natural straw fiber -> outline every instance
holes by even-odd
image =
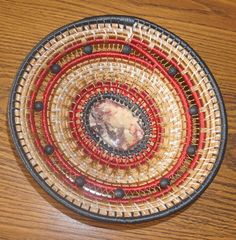
[[[27,168],[38,183],[50,194],[66,206],[79,213],[96,219],[118,222],[138,222],[155,219],[175,212],[195,200],[211,182],[219,167],[224,153],[226,138],[226,117],[221,95],[213,77],[204,63],[198,56],[185,42],[163,28],[138,18],[119,16],[104,16],[85,19],[68,25],[50,34],[33,49],[20,68],[13,86],[9,104],[9,122],[12,135],[18,151]]]

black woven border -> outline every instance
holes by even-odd
[[[38,43],[32,50],[25,59],[19,69],[12,87],[8,105],[8,119],[10,131],[18,153],[28,170],[41,187],[46,191],[54,198],[67,207],[84,216],[103,221],[122,223],[138,223],[158,219],[179,211],[193,202],[199,197],[213,180],[218,171],[224,156],[227,139],[227,120],[225,108],[222,96],[215,80],[209,69],[197,53],[183,40],[167,30],[155,24],[140,18],[119,15],[115,16],[108,15],[106,16],[99,16],[87,18],[67,25],[54,31]],[[20,79],[25,70],[28,63],[34,57],[35,53],[49,41],[56,36],[69,29],[79,26],[99,23],[108,23],[113,24],[113,23],[131,26],[137,22],[138,22],[151,27],[159,31],[180,43],[181,46],[188,50],[198,63],[204,70],[208,77],[215,92],[220,107],[222,124],[221,143],[218,156],[212,171],[205,180],[203,184],[192,195],[175,206],[162,212],[146,216],[125,218],[123,217],[112,217],[95,214],[80,208],[62,197],[49,187],[36,171],[32,167],[21,145],[17,135],[14,112],[14,106],[17,87]]]

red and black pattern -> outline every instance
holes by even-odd
[[[158,216],[162,211],[166,211],[188,198],[192,198],[185,188],[192,180],[194,185],[200,184],[205,175],[198,177],[201,171],[211,171],[214,160],[206,160],[206,168],[202,160],[217,156],[214,152],[207,153],[208,149],[218,150],[210,140],[209,133],[212,128],[217,135],[218,120],[220,114],[213,116],[214,112],[208,109],[208,104],[217,104],[215,90],[208,90],[209,83],[203,93],[199,91],[206,81],[214,82],[209,75],[205,76],[206,69],[201,67],[194,69],[199,63],[197,55],[188,63],[189,54],[194,54],[175,36],[166,34],[166,39],[159,40],[165,31],[160,34],[158,40],[155,40],[155,34],[149,38],[145,34],[146,23],[140,20],[130,20],[123,30],[128,32],[124,36],[120,30],[124,23],[119,22],[114,35],[107,33],[116,26],[108,25],[91,26],[85,21],[83,28],[85,37],[76,38],[77,30],[72,34],[69,28],[63,30],[68,41],[60,39],[58,34],[58,42],[62,41],[63,47],[59,50],[50,52],[49,42],[39,49],[33,61],[29,66],[36,69],[32,75],[24,68],[26,74],[31,81],[25,85],[19,84],[15,94],[21,91],[27,96],[18,103],[25,104],[27,111],[24,115],[13,112],[23,123],[21,132],[27,132],[24,124],[29,127],[29,137],[26,141],[37,152],[20,150],[27,154],[31,154],[34,164],[30,163],[34,169],[46,167],[47,171],[36,171],[38,175],[45,174],[44,181],[56,179],[62,187],[57,192],[63,192],[65,199],[71,194],[79,199],[73,197],[69,204],[74,208],[76,201],[81,201],[77,206],[80,212],[89,212],[92,205],[85,210],[85,202],[95,201],[97,205],[108,204],[110,209],[115,208],[136,209],[141,217],[145,214]],[[110,145],[91,126],[91,112],[95,105],[107,100],[130,112],[130,116],[134,117],[142,134],[139,140],[125,150]],[[117,219],[117,215],[122,215],[121,222],[127,218],[126,213],[119,210],[115,210],[109,217]],[[141,208],[146,202],[154,208],[147,213]],[[42,65],[36,63],[44,56],[43,51],[48,56]],[[102,28],[106,29],[104,37],[95,32]],[[133,220],[136,210],[128,210]],[[160,31],[152,25],[148,25],[154,31]],[[221,137],[214,136],[212,141],[217,141]],[[96,217],[100,215],[101,210],[97,210]],[[101,175],[110,174],[110,179]],[[208,122],[215,117],[215,123]],[[204,95],[208,92],[212,99]],[[18,111],[18,107],[13,107],[14,111]],[[182,194],[177,195],[179,188]],[[170,127],[176,125],[176,130]],[[215,105],[215,112],[219,107]],[[53,189],[54,183],[49,188]],[[154,202],[158,207],[153,207]],[[176,109],[176,118],[174,113]]]
[[[119,84],[119,82],[110,82],[98,83],[97,85],[91,84],[81,91],[77,96],[75,104],[72,104],[72,114],[71,125],[73,130],[73,134],[79,144],[93,159],[98,160],[102,163],[115,167],[129,168],[148,160],[157,149],[161,138],[161,132],[160,119],[154,101],[150,98],[146,92],[139,93],[133,88],[129,89],[128,84]],[[121,93],[124,96],[130,96],[133,101],[137,102],[145,102],[147,112],[150,120],[154,125],[151,139],[149,139],[149,145],[139,155],[135,155],[128,159],[126,158],[121,159],[116,155],[110,157],[109,153],[102,151],[99,147],[92,148],[94,144],[84,130],[77,127],[82,125],[76,123],[76,111],[79,111],[78,106],[82,102],[87,102],[93,93],[104,93],[110,90]],[[74,59],[62,66],[59,72],[51,79],[46,87],[43,97],[42,125],[47,143],[53,146],[55,154],[61,167],[75,176],[81,176],[81,174],[74,169],[63,156],[53,143],[55,142],[50,133],[47,118],[48,102],[52,91],[56,83],[64,73],[77,64],[86,60],[90,59],[106,57],[117,58],[126,58],[130,61],[138,62],[151,69],[158,68],[176,89],[177,93],[181,99],[187,121],[186,132],[186,138],[183,151],[175,166],[163,177],[170,179],[178,170],[188,156],[187,149],[191,144],[192,134],[192,123],[191,116],[189,112],[190,105],[187,99],[186,94],[179,83],[168,73],[168,69],[163,66],[151,56],[152,53],[145,52],[146,45],[134,38],[130,45],[133,49],[138,50],[146,57],[146,61],[131,54],[127,56],[121,53],[114,53],[107,51],[92,53],[89,55],[84,54],[79,58]],[[152,188],[156,189],[160,183],[160,179],[156,179],[148,184],[141,185],[137,187],[115,186],[110,186],[105,184],[97,183],[91,179],[86,178],[86,180],[91,186],[95,186],[106,192],[121,187],[129,193],[131,191],[145,191]],[[55,59],[51,60],[47,70],[40,75],[39,80],[36,84],[36,90],[43,82],[44,77],[49,73],[51,66],[59,61],[61,57],[73,50],[76,50],[80,47],[85,47],[81,44],[72,47],[59,55]],[[32,95],[30,99],[30,106],[32,109],[30,117],[33,134],[38,131],[34,128],[33,115],[38,114],[33,111],[35,98],[37,93],[37,89]],[[58,173],[60,170],[56,169],[50,161],[50,157],[46,156],[38,138],[34,139],[40,148],[49,164],[52,169]],[[95,43],[121,43],[121,41],[107,40],[99,40],[89,42],[89,44]],[[201,109],[201,103],[198,98],[197,93],[193,92],[192,95],[195,101],[195,105]],[[179,184],[190,174],[186,171],[174,184]],[[203,148],[204,134],[202,133],[199,137],[198,149]],[[196,154],[188,167],[193,168],[200,155]],[[200,127],[204,129],[204,118],[203,114],[199,113]],[[191,88],[191,81],[188,77],[183,75],[184,82]],[[158,54],[165,59],[165,55],[156,49],[153,49],[153,53]],[[170,62],[180,73],[182,68],[175,63],[171,61]],[[73,184],[64,177],[62,171],[62,178],[75,188],[76,182]],[[167,191],[163,190],[155,192],[155,197]],[[146,196],[140,199],[145,202],[150,196]],[[121,199],[109,199],[109,201],[121,201]],[[136,201],[136,198],[132,198],[132,201]],[[122,199],[123,202],[130,201]],[[170,186],[167,190],[171,190]]]
[[[131,89],[127,84],[121,84],[118,82],[107,82],[103,83],[101,82],[96,85],[88,86],[84,92],[77,95],[77,98],[73,107],[72,116],[72,128],[74,132],[74,135],[80,145],[87,149],[87,153],[94,159],[98,160],[102,163],[115,167],[127,168],[128,167],[134,167],[152,157],[153,152],[157,151],[161,138],[161,133],[160,118],[158,115],[158,111],[155,107],[153,99],[147,99],[148,95],[144,92],[139,94],[135,88]],[[94,94],[99,94],[101,98],[110,98],[117,96],[115,94],[119,93],[120,101],[135,112],[139,112],[143,124],[145,129],[145,134],[144,141],[140,141],[133,149],[127,151],[115,150],[107,148],[105,152],[99,148],[92,149],[94,143],[85,131],[86,127],[84,122],[77,121],[76,115],[80,115],[82,111],[83,116],[87,117],[88,115],[87,110],[84,114],[85,109],[81,106],[81,102],[85,103],[89,102],[88,99],[92,98]],[[145,107],[141,108],[140,106],[144,105]]]

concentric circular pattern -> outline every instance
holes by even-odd
[[[226,139],[226,118],[221,95],[213,78],[206,66],[189,46],[175,35],[149,22],[136,18],[120,16],[105,16],[85,19],[59,29],[40,42],[29,55],[21,67],[13,87],[9,105],[9,119],[11,131],[20,156],[33,176],[45,190],[62,203],[77,212],[96,219],[118,222],[137,222],[158,218],[177,211],[191,202],[199,196],[212,180],[218,169],[223,156]]]
[[[152,99],[147,98],[148,95],[143,91],[143,95],[137,93],[133,87],[133,91],[129,91],[129,86],[125,84],[106,82],[101,82],[96,86],[91,85],[87,87],[92,91],[88,92],[84,89],[84,95],[81,91],[77,96],[76,104],[74,104],[72,116],[72,129],[75,133],[75,138],[77,138],[79,145],[94,159],[114,167],[120,167],[125,168],[138,165],[140,163],[151,157],[159,145],[161,133],[160,121],[157,109],[153,106],[148,108],[150,117],[148,117],[147,111],[145,111],[139,107],[138,102],[139,101],[146,106],[155,103]],[[91,114],[97,114],[95,112],[94,106],[104,115],[105,109],[98,109],[99,104],[103,104],[101,106],[107,107],[108,111],[114,109],[118,118],[116,120],[114,112],[110,113],[112,120],[117,122],[110,125],[110,130],[105,127],[102,130],[109,136],[104,136],[107,140],[105,141],[100,137],[98,131],[96,131],[90,126]],[[128,130],[131,119],[133,126],[128,132],[130,140],[132,146],[128,146],[128,142],[124,138],[126,133],[123,131],[124,125]],[[128,109],[127,116],[120,124],[121,118],[125,116],[121,114],[126,112],[122,109],[122,105]],[[94,144],[98,143],[105,150],[102,154],[98,146],[94,148]],[[134,116],[139,117],[140,127],[138,123],[135,127]],[[117,133],[114,132],[114,124],[118,124]],[[129,99],[125,94],[134,98],[134,100]],[[150,127],[150,119],[154,123]],[[82,116],[81,121],[76,122],[81,118],[76,116]],[[100,129],[102,128],[101,123],[98,123]],[[119,94],[114,92],[120,90]],[[96,122],[99,119],[92,119]],[[93,96],[93,91],[97,95]],[[83,102],[86,105],[83,107]],[[113,89],[114,93],[110,91]],[[138,126],[139,131],[136,130]],[[113,133],[108,133],[112,131],[113,129]],[[138,134],[140,134],[140,140]]]

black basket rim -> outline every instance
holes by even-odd
[[[224,103],[222,95],[214,77],[205,63],[201,58],[198,53],[193,50],[185,41],[173,33],[158,25],[144,19],[131,16],[119,15],[105,15],[101,16],[97,16],[85,18],[81,20],[73,22],[57,29],[38,42],[25,58],[18,70],[11,89],[8,104],[8,122],[12,138],[17,150],[18,154],[26,167],[32,176],[41,187],[50,195],[59,202],[73,211],[82,215],[96,220],[117,223],[139,223],[157,219],[164,217],[183,209],[195,201],[203,193],[213,180],[217,173],[223,160],[226,148],[228,127],[227,124],[227,117]],[[203,69],[208,77],[211,84],[214,90],[220,107],[222,128],[221,135],[221,142],[219,152],[215,164],[210,173],[199,188],[188,198],[180,202],[180,203],[173,207],[164,211],[146,216],[136,217],[115,217],[99,215],[80,208],[67,200],[61,196],[48,186],[38,173],[34,170],[23,149],[18,138],[15,125],[14,110],[14,101],[18,84],[18,82],[28,63],[39,49],[47,42],[59,34],[74,27],[79,26],[96,23],[111,23],[122,24],[131,26],[137,22],[151,27],[162,32],[179,42],[181,46],[188,50],[189,52]]]

